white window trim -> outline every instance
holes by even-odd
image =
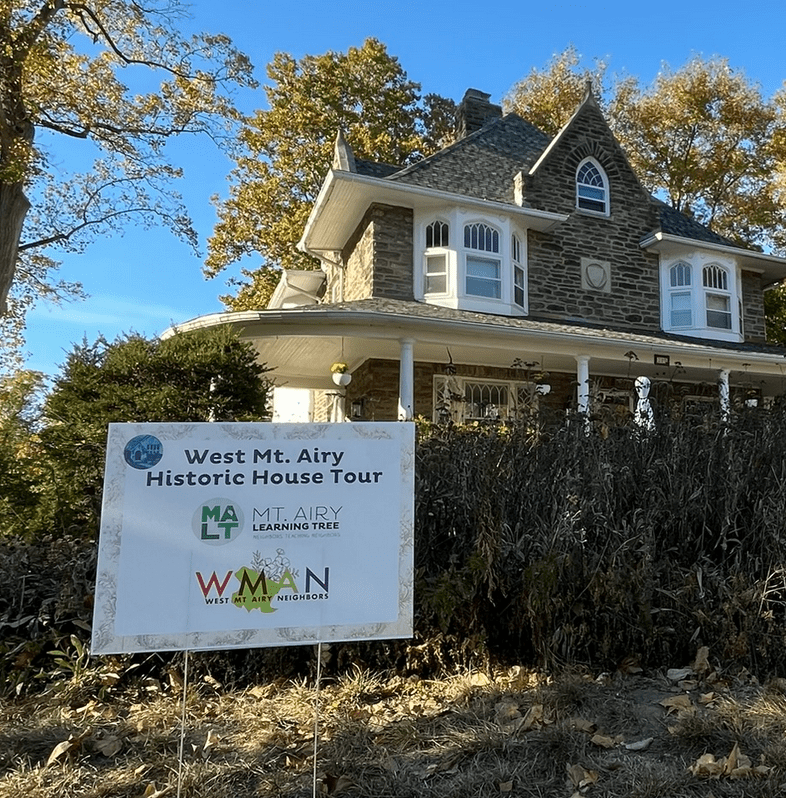
[[[452,291],[451,284],[451,277],[453,270],[451,266],[452,257],[451,242],[455,241],[456,232],[450,220],[438,215],[423,225],[423,247],[421,291],[424,297],[449,297]],[[430,292],[426,291],[428,279],[428,259],[435,256],[445,258],[445,290],[441,292]],[[427,228],[436,221],[448,227],[448,247],[443,245],[427,247]]]
[[[592,157],[586,157],[577,165],[575,176],[575,193],[576,191],[575,203],[577,211],[581,213],[603,217],[608,217],[610,214],[610,190],[608,177],[605,171],[598,161]],[[601,178],[603,185],[603,200],[604,208],[602,211],[594,209],[582,207],[580,203],[582,199],[588,199],[580,197],[579,186],[588,184],[579,183],[578,177],[581,170],[587,163],[591,163],[597,170]]]
[[[732,257],[719,257],[715,254],[694,251],[661,259],[661,325],[663,330],[687,336],[734,342],[743,341],[741,311],[742,305],[740,269]],[[710,326],[707,321],[707,296],[712,294],[728,297],[729,311],[731,315],[731,328]],[[672,297],[677,294],[688,294],[691,317],[690,325],[672,325]],[[726,272],[728,284],[728,290],[704,286],[704,267],[716,266]],[[682,262],[691,267],[691,284],[687,286],[671,286],[671,268]]]
[[[435,374],[433,380],[433,420],[438,423],[449,419],[456,423],[488,422],[493,423],[514,419],[527,409],[521,397],[521,392],[527,394],[526,400],[529,404],[529,411],[538,410],[539,396],[534,382],[509,380],[503,380],[480,377]],[[507,407],[500,413],[491,413],[483,417],[468,415],[467,405],[464,399],[467,384],[474,384],[497,388],[504,387],[507,391]],[[450,397],[461,397],[456,399]]]
[[[519,228],[508,216],[489,214],[484,216],[457,206],[441,213],[417,213],[415,218],[414,253],[415,273],[413,277],[414,299],[441,306],[500,315],[525,316],[528,312],[527,230]],[[472,294],[467,291],[467,256],[499,261],[500,298]],[[472,224],[484,224],[498,233],[499,241],[499,253],[472,249],[464,246],[464,228]],[[447,270],[446,289],[444,293],[426,293],[427,256],[445,254]],[[449,224],[449,246],[426,248],[426,229],[434,220]],[[515,302],[515,270],[512,240],[513,234],[518,237],[521,261],[517,264],[523,272],[523,306]]]

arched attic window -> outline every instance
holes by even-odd
[[[588,158],[579,164],[576,175],[576,207],[582,210],[608,215],[609,208],[608,184],[604,171],[594,159]]]

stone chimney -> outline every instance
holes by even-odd
[[[461,139],[481,128],[487,123],[502,116],[501,106],[489,103],[490,94],[474,89],[468,89],[458,108],[457,119],[457,138]]]

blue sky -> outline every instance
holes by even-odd
[[[380,39],[425,92],[434,92],[459,100],[470,86],[490,93],[498,103],[514,83],[535,67],[542,69],[553,55],[573,44],[588,64],[598,57],[608,64],[609,74],[632,74],[649,84],[664,63],[677,68],[694,54],[727,56],[732,67],[745,72],[769,96],[780,88],[786,78],[782,41],[786,12],[781,2],[732,3],[727,0],[641,4],[620,1],[530,3],[499,0],[416,3],[411,0],[326,3],[322,1],[254,2],[246,0],[198,0],[192,3],[192,30],[227,33],[255,64],[257,79],[264,83],[266,65],[277,50],[299,56],[359,46],[369,35]],[[84,254],[64,259],[61,277],[81,281],[90,299],[60,307],[39,306],[28,315],[27,366],[54,375],[74,342],[133,331],[153,336],[174,323],[223,309],[217,297],[227,291],[225,281],[236,269],[209,281],[201,275],[201,260],[166,231],[130,228],[122,235],[94,243]],[[202,239],[202,252],[216,220],[211,195],[226,196],[231,164],[210,142],[189,138],[170,146],[171,157],[186,173],[179,187]],[[238,97],[244,111],[265,107],[262,89]]]

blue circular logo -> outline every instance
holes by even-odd
[[[153,467],[161,460],[163,453],[163,447],[160,441],[154,435],[140,435],[128,441],[124,449],[124,458],[127,464],[136,469],[147,469]]]

